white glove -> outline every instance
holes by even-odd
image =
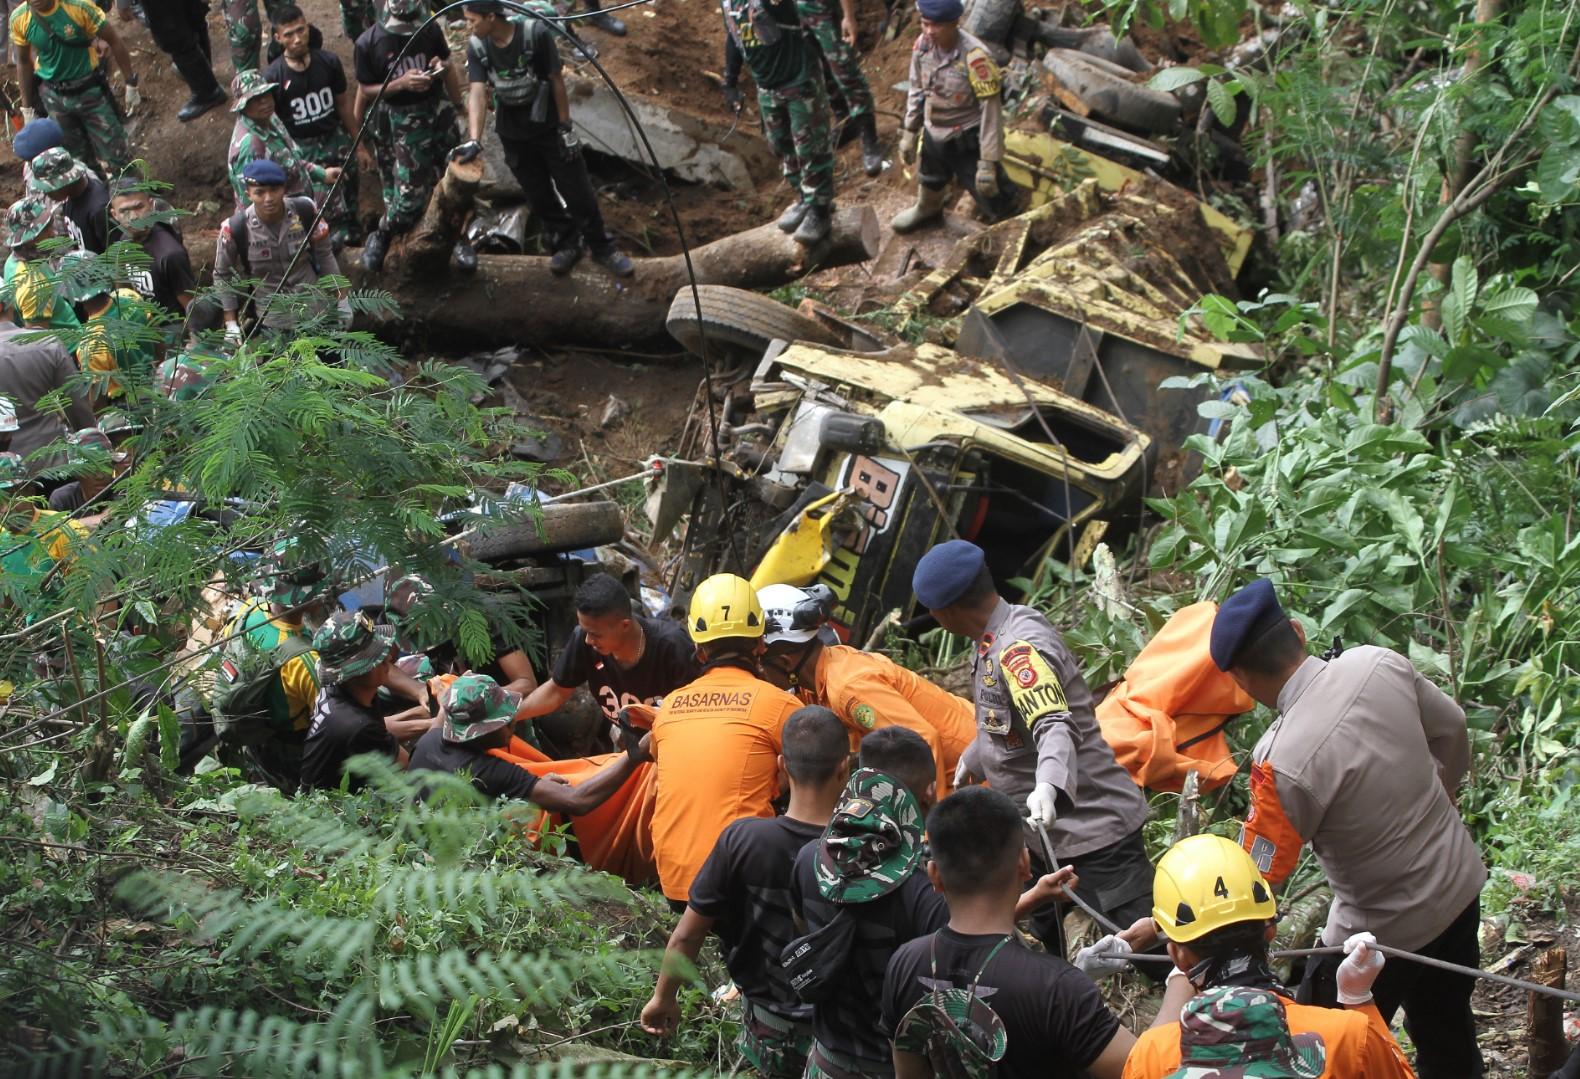
[[[231,322],[226,324],[224,334],[226,341],[230,343],[239,343],[241,340],[241,329],[238,322]]]
[[[914,164],[917,156],[919,138],[917,132],[901,128],[899,147],[900,162],[908,166]]]
[[[135,113],[141,105],[142,97],[137,87],[129,84],[125,86],[124,102],[126,111],[129,115]]]
[[[34,121],[39,117],[36,109],[24,106],[20,106],[18,110],[20,116],[24,124]]]
[[[343,297],[338,299],[337,304],[338,317],[342,329],[349,330],[353,326],[354,313],[349,298]]]
[[[953,778],[953,787],[957,789],[966,785],[971,776],[968,765],[968,761],[966,757],[962,755],[955,770]]]
[[[1337,998],[1340,1003],[1349,1006],[1363,1005],[1373,999],[1372,987],[1385,965],[1386,957],[1375,948],[1376,938],[1369,931],[1349,936],[1342,945],[1346,956],[1336,972]]]
[[[1132,955],[1132,947],[1125,941],[1111,933],[1077,952],[1073,965],[1094,981],[1126,970],[1131,964],[1122,957]]]
[[[1026,802],[1029,817],[1032,823],[1046,827],[1054,824],[1057,818],[1056,805],[1056,788],[1051,784],[1039,783],[1027,797]]]
[[[997,197],[999,192],[996,163],[985,160],[979,160],[975,177],[975,187],[978,194],[985,199],[991,199]]]

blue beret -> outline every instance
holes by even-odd
[[[63,146],[63,131],[55,119],[47,117],[31,121],[23,126],[13,138],[13,151],[16,157],[24,161],[30,161],[45,150]]]
[[[959,600],[974,582],[986,564],[984,552],[976,544],[963,540],[952,540],[934,546],[919,561],[913,573],[913,589],[919,603],[926,609],[937,610],[950,606]]]
[[[1233,665],[1238,653],[1247,642],[1254,641],[1274,626],[1288,621],[1271,582],[1264,578],[1259,578],[1239,590],[1226,599],[1217,612],[1210,632],[1210,656],[1220,670],[1226,671]]]
[[[274,161],[266,159],[254,159],[244,166],[242,174],[244,181],[264,185],[284,185],[286,181],[286,174],[282,167]]]
[[[963,13],[963,0],[917,0],[916,6],[919,14],[929,22],[940,23],[954,22],[960,19]]]

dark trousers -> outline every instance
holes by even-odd
[[[1060,861],[1074,867],[1079,878],[1077,895],[1124,930],[1140,918],[1151,914],[1154,869],[1147,857],[1140,829],[1109,846]],[[1051,950],[1063,956],[1062,919],[1069,905],[1054,904],[1037,911],[1031,919],[1033,933]],[[1034,877],[1053,871],[1045,863],[1040,841],[1033,836],[1030,847]]]
[[[583,239],[595,255],[611,251],[616,245],[607,230],[581,151],[567,158],[557,129],[549,126],[544,133],[523,139],[501,137],[506,163],[524,192],[532,212],[539,220],[553,250],[557,251],[576,246]]]
[[[1405,1013],[1404,1024],[1416,1048],[1415,1070],[1420,1079],[1473,1079],[1486,1073],[1478,1046],[1471,1000],[1475,979],[1390,956],[1373,987],[1373,998],[1384,1020],[1389,1023],[1401,1005]],[[1415,951],[1421,955],[1471,967],[1479,967],[1479,898],[1473,901],[1437,938]],[[1309,961],[1296,997],[1300,1003],[1337,1007],[1336,975],[1342,956],[1320,956]]]
[[[943,141],[935,140],[931,132],[925,128],[919,158],[918,178],[921,184],[935,191],[944,189],[952,178],[969,192],[984,217],[993,222],[1012,216],[1016,211],[1018,188],[1009,178],[1001,163],[995,166],[999,192],[992,200],[984,199],[976,190],[975,179],[980,153],[979,130],[974,127]]]
[[[167,53],[194,96],[201,97],[210,96],[220,88],[211,65],[211,46],[207,21],[208,6],[206,0],[144,0],[144,9],[151,35],[159,48]]]

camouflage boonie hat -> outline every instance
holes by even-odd
[[[63,147],[56,147],[45,150],[35,157],[30,164],[31,177],[28,186],[30,192],[45,195],[61,191],[89,175],[88,167],[76,159]]]
[[[34,241],[43,233],[52,220],[53,210],[44,196],[35,194],[26,196],[9,205],[6,218],[6,245],[12,248]]]
[[[263,597],[275,603],[289,607],[303,603],[315,594],[324,581],[325,574],[321,566],[313,562],[301,564],[296,539],[288,538],[278,542],[259,562],[260,576],[257,589]]]
[[[277,84],[269,81],[256,69],[246,69],[236,74],[231,90],[235,100],[231,112],[241,112],[249,101],[274,90]]]
[[[29,481],[30,477],[22,456],[14,452],[0,452],[0,490],[8,491]]]
[[[69,433],[66,440],[71,447],[99,450],[107,454],[113,453],[113,447],[109,437],[99,427],[92,427],[75,430]]]
[[[397,32],[412,32],[426,14],[427,0],[386,0],[382,24],[385,28]]]
[[[165,359],[158,369],[157,386],[160,393],[172,401],[181,402],[198,397],[212,385],[215,379],[207,373],[207,368],[187,353]]]
[[[106,409],[100,416],[98,428],[113,440],[117,435],[130,435],[144,430],[144,422],[119,409]]]
[[[969,988],[942,988],[936,972],[936,934],[932,942],[932,989],[902,1017],[895,1030],[894,1045],[897,1049],[927,1057],[937,1079],[985,1079],[1007,1051],[1008,1034],[1002,1019],[978,992],[981,977],[993,959],[1009,940],[1008,935],[990,950]]]
[[[1324,1073],[1326,1058],[1324,1041],[1316,1034],[1291,1035],[1283,1002],[1270,990],[1247,987],[1225,986],[1206,991],[1192,999],[1182,1011],[1180,1022],[1181,1066],[1166,1079],[1315,1079]]]
[[[502,689],[491,676],[479,674],[468,674],[457,678],[446,693],[443,702],[445,716],[442,732],[443,740],[454,743],[464,743],[509,726],[513,721],[521,700],[520,694]]]
[[[820,895],[832,902],[850,904],[868,902],[896,890],[920,864],[923,855],[921,810],[913,795],[898,780],[871,768],[854,772],[819,844],[815,870]]]
[[[318,653],[320,677],[326,685],[364,675],[374,670],[389,657],[395,646],[395,632],[392,626],[376,624],[361,612],[336,611],[313,636],[313,648]]]

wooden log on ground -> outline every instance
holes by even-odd
[[[1532,1079],[1545,1079],[1563,1066],[1569,1053],[1563,1030],[1563,1000],[1531,991],[1528,995],[1527,1020],[1528,1076]],[[1565,947],[1555,947],[1536,957],[1531,966],[1529,981],[1561,989],[1565,987],[1567,957]]]
[[[460,226],[448,209],[435,215],[431,204],[424,225],[432,216],[439,227],[424,235],[422,251],[413,265],[430,266],[429,258],[443,258],[433,269],[367,278],[360,269],[360,250],[347,250],[341,266],[356,285],[389,289],[401,305],[402,319],[392,331],[404,333],[419,324],[431,340],[444,340],[447,346],[506,341],[544,345],[592,344],[614,347],[665,338],[665,317],[676,291],[689,282],[682,255],[634,259],[635,276],[621,281],[587,257],[565,278],[552,275],[545,257],[481,255],[475,276],[462,276],[446,263]],[[808,250],[770,223],[692,249],[692,261],[698,284],[724,284],[751,289],[767,289],[786,284],[816,269],[862,262],[875,257],[880,241],[876,213],[866,205],[836,211],[830,238]]]

